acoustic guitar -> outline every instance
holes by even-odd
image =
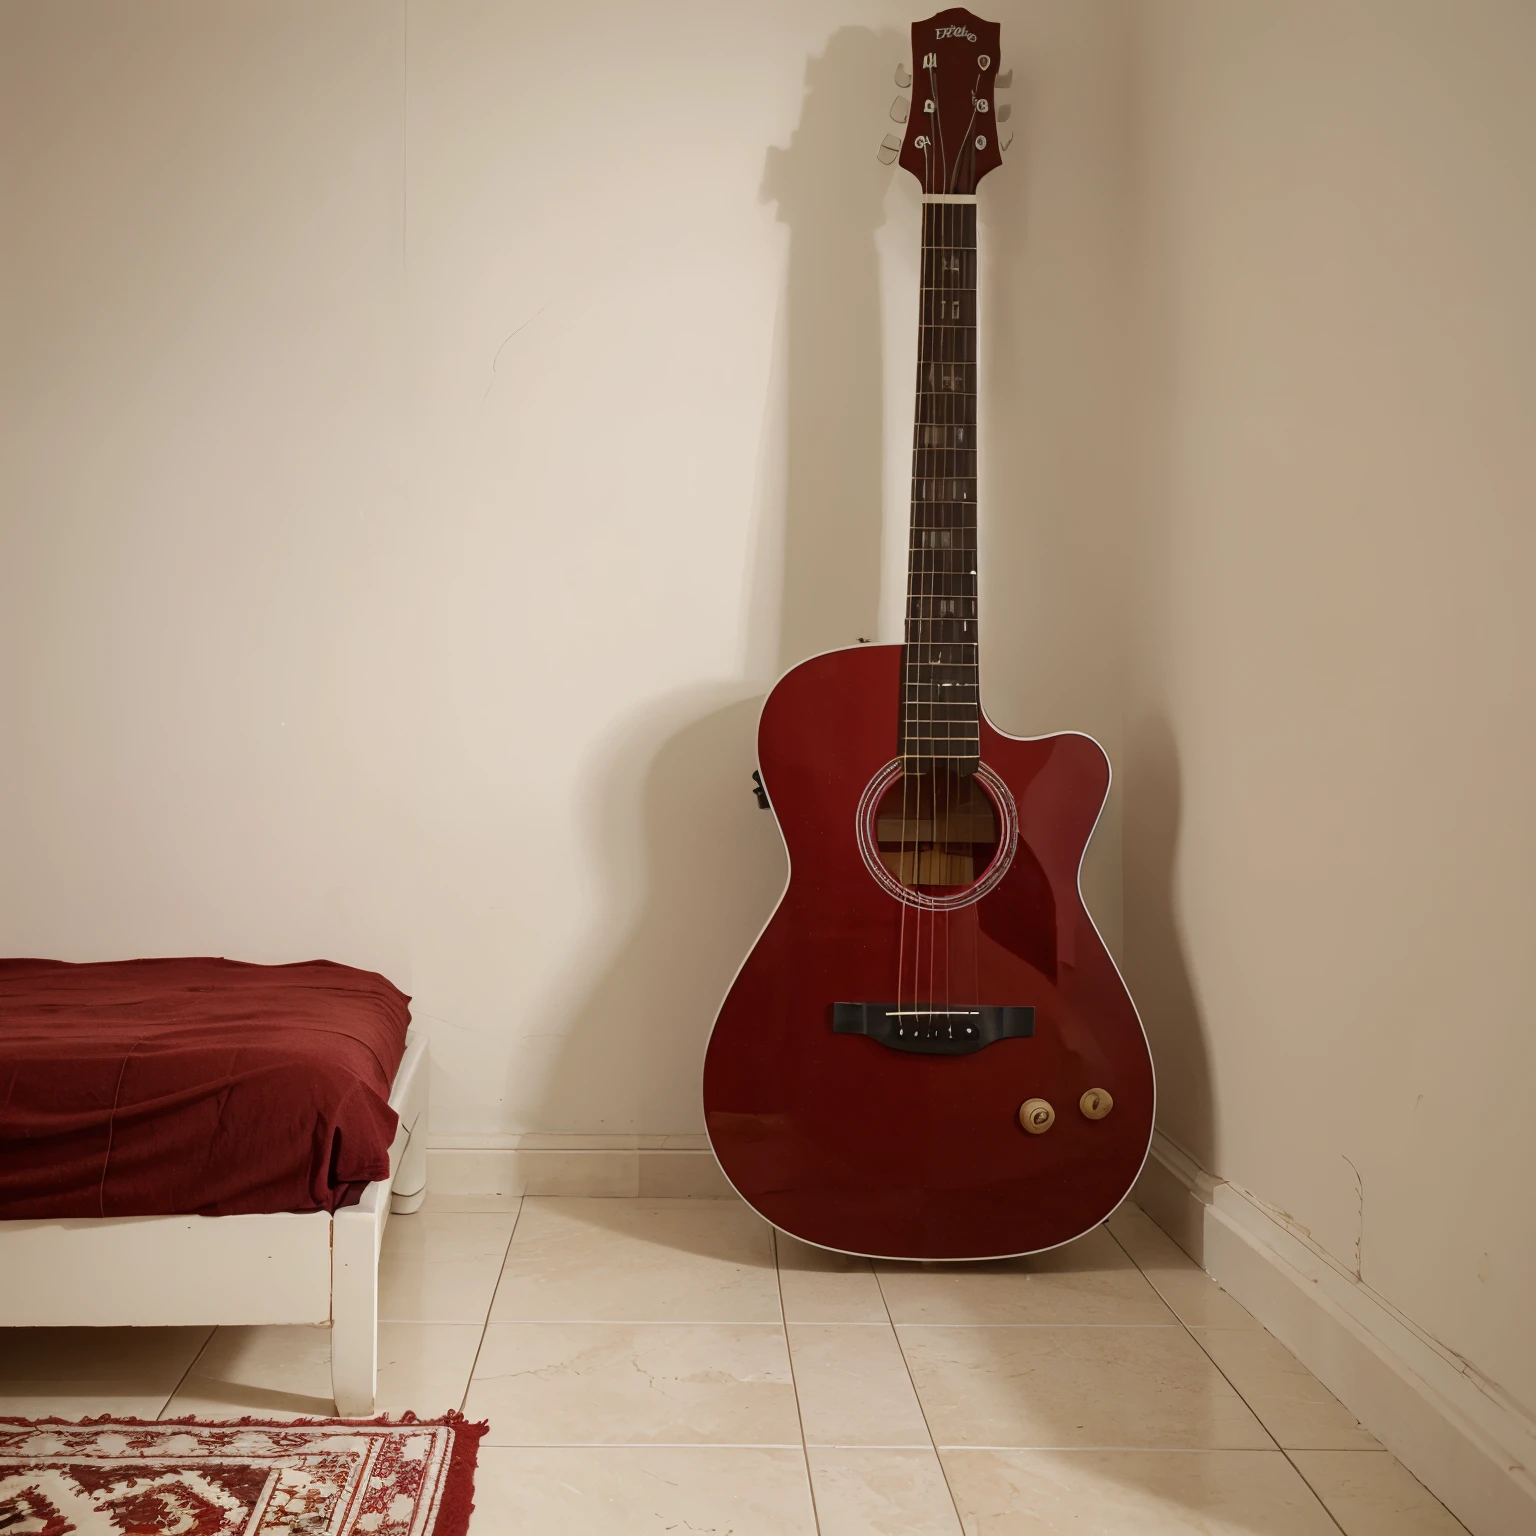
[[[1155,1106],[1152,1061],[1134,1005],[1079,893],[1079,867],[1108,791],[1111,769],[1100,745],[1084,733],[1015,738],[992,726],[979,699],[977,596],[977,184],[1001,162],[994,105],[1000,27],[953,8],[913,26],[913,98],[899,163],[922,183],[922,258],[905,644],[858,646],[819,655],[789,670],[766,699],[759,727],[759,771],[789,853],[791,872],[783,897],[729,989],[708,1042],[702,1085],[708,1135],[725,1174],[744,1199],[779,1229],[816,1245],[862,1255],[925,1260],[1015,1256],[1063,1244],[1101,1222],[1129,1192],[1149,1148]]]

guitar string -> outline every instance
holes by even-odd
[[[926,443],[919,448],[913,513],[920,514],[920,575],[916,606],[922,651],[920,690],[928,696],[914,701],[914,710],[921,733],[918,738],[919,754],[925,744],[929,760],[926,782],[920,777],[917,792],[918,814],[914,834],[915,848],[913,889],[920,902],[923,896],[924,796],[926,791],[928,813],[927,822],[928,874],[932,879],[938,819],[934,691],[934,623],[933,577],[937,541],[929,527],[932,512],[928,496],[931,453]],[[920,295],[921,351],[927,355],[929,398],[934,398],[934,386],[943,382],[942,331],[934,331],[934,298],[938,276],[934,266],[942,264],[945,204],[924,204],[923,291]],[[936,911],[918,905],[914,989],[920,996],[923,952],[922,927],[926,909],[928,931],[927,1004],[928,1024],[932,1023],[934,1004],[934,947],[938,919]],[[934,103],[933,126],[938,135],[939,191],[943,190],[948,168],[944,153],[935,68],[930,68],[930,86]],[[917,415],[933,414],[925,405]]]
[[[954,276],[954,284],[944,283],[940,296],[940,330],[938,351],[948,389],[944,397],[943,446],[924,467],[931,470],[937,457],[942,486],[943,523],[950,532],[950,548],[943,559],[945,597],[952,600],[945,609],[965,610],[965,575],[956,552],[956,531],[963,547],[972,500],[964,494],[957,502],[953,495],[957,484],[974,478],[960,472],[965,468],[954,445],[954,436],[965,413],[958,386],[965,381],[969,361],[965,317],[959,312],[972,285],[968,283],[967,256],[970,247],[968,210],[964,205],[941,204],[941,267]],[[946,755],[941,777],[938,758],[937,697],[930,700],[934,820],[931,883],[945,891],[966,883],[953,865],[956,859],[955,820],[965,788],[974,796],[974,787],[965,786],[953,717],[946,706],[944,713]],[[943,987],[944,1017],[952,1020],[954,1004],[954,912],[943,907]],[[957,624],[963,637],[954,643],[963,650],[970,614],[959,612],[943,620],[946,641],[941,648],[939,667],[942,671],[951,631]],[[930,1017],[933,997],[938,988],[937,955],[930,955]],[[958,180],[961,164],[971,146],[964,141],[958,153],[952,186]],[[935,610],[939,600],[935,589],[929,595],[930,614]],[[930,935],[935,935],[941,913],[935,910]],[[940,557],[936,548],[932,574],[939,575]],[[979,981],[971,1003],[979,1006]],[[974,842],[966,840],[974,862]],[[942,684],[929,691],[938,696]],[[970,716],[970,709],[961,709],[962,716]],[[961,933],[966,925],[966,917],[961,918]],[[933,541],[936,546],[942,544],[942,536]]]
[[[958,181],[960,165],[966,150],[970,149],[973,171],[975,162],[974,141],[971,131],[975,123],[978,99],[975,87],[980,84],[981,76],[978,72],[971,91],[972,101],[972,111],[965,130],[960,149],[957,153],[954,181]],[[973,191],[975,186],[975,181],[973,175]],[[953,182],[948,190],[953,190]]]
[[[935,58],[935,63],[929,67],[929,84],[930,98],[934,103],[933,120],[933,129],[937,134],[940,177],[936,188],[931,189],[925,180],[925,191],[934,190],[942,194],[946,190],[949,170],[947,156],[944,145],[942,115],[939,109],[939,96],[936,81],[937,66],[936,53],[929,56]]]
[[[955,875],[964,873],[963,868],[957,872],[948,862],[953,858],[953,818],[962,778],[958,761],[952,759],[947,777],[945,826],[946,872],[952,885],[956,882]],[[957,278],[957,294],[952,306],[952,318],[959,318],[963,323],[955,328],[953,349],[961,360],[961,377],[963,381],[965,280],[964,249],[957,249],[955,267]],[[953,963],[952,948],[953,912],[945,911],[945,1009],[953,1008]],[[965,205],[951,205],[955,211],[953,240],[957,247],[964,247]],[[951,551],[947,559],[946,589],[953,599],[958,585],[963,593],[963,582],[957,584],[954,579],[955,558],[953,552],[955,537],[951,534]],[[964,466],[957,464],[952,444],[952,434],[946,434],[945,466],[953,470]],[[963,614],[964,602],[962,597],[954,599],[954,612]],[[961,650],[963,656],[966,627],[963,618],[959,626],[962,637]],[[964,508],[954,515],[957,523],[964,523]],[[953,734],[953,725],[947,728]]]
[[[931,756],[930,779],[931,795],[930,888],[937,896],[942,878],[947,875],[947,840],[941,840],[940,798],[948,786],[941,786],[937,700],[942,694],[942,674],[947,645],[937,638],[944,633],[944,622],[936,616],[942,610],[937,591],[941,539],[936,532],[928,540],[931,573],[927,583],[930,645],[929,738]],[[938,310],[937,350],[940,356],[941,377],[953,385],[952,337],[943,309],[947,284],[936,290],[937,307],[930,294],[929,306],[930,320]],[[947,938],[948,914],[936,908],[930,918],[929,967],[929,1025],[933,1026],[938,991],[937,942],[940,925],[944,923]],[[942,203],[938,206],[938,231],[940,238],[940,270],[950,252],[953,205]],[[946,528],[951,514],[947,503],[934,503],[926,494],[936,487],[931,476],[925,483],[925,495],[929,508],[924,520],[932,521],[934,507],[943,504]],[[932,663],[935,639],[940,644],[938,669]],[[938,452],[941,464],[946,458],[945,449]],[[946,747],[951,745],[946,724]],[[936,488],[947,493],[949,487],[941,485]],[[924,468],[933,469],[932,457]],[[945,774],[952,764],[945,760]],[[947,833],[947,813],[944,829]]]
[[[913,681],[916,658],[916,629],[913,618],[914,590],[917,563],[911,558],[910,543],[903,625],[903,687],[899,767],[902,784],[900,838],[897,853],[897,883],[904,888],[908,880],[907,846],[909,829],[913,832],[912,881],[916,884],[918,849],[914,814],[911,803],[916,775],[908,771],[912,750]],[[924,366],[922,336],[922,275],[920,271],[919,317],[920,331],[916,371],[917,407],[915,414],[913,457],[914,490],[919,461],[921,405]],[[905,949],[908,901],[901,899],[896,1010],[899,1020],[902,1015],[905,995]],[[923,143],[925,191],[931,176],[931,141]],[[927,204],[923,204],[923,244],[927,244]],[[915,495],[909,520],[909,528],[916,529]],[[920,951],[920,927],[915,935],[914,958]],[[914,970],[914,1006],[916,1001],[917,978]],[[924,248],[919,261],[926,264],[927,254]],[[913,926],[920,924],[920,909]]]
[[[933,699],[935,688],[934,650],[936,629],[933,574],[937,541],[930,526],[932,519],[932,504],[929,498],[931,459],[925,449],[922,467],[923,529],[923,589],[919,607],[924,616],[924,651],[927,671],[926,734],[929,762],[926,787],[928,794],[928,873],[931,886],[937,852],[938,808],[936,720]],[[935,328],[934,286],[930,286],[923,300],[927,348],[937,359],[931,366],[939,370],[939,382],[944,381],[943,331]],[[927,1010],[929,1026],[933,1022],[935,977],[934,947],[939,915],[931,908],[928,913],[928,961]],[[934,257],[942,268],[946,204],[935,204],[931,232],[938,237],[930,240],[929,279],[934,279]],[[941,171],[947,179],[947,166],[942,149],[942,120],[936,109],[935,120],[939,126]],[[924,895],[920,853],[918,895]]]
[[[966,345],[966,334],[963,325],[967,317],[963,311],[966,301],[966,279],[970,275],[966,270],[966,203],[955,204],[955,223],[958,227],[955,231],[955,272],[958,276],[957,297],[954,308],[961,311],[954,317],[962,320],[962,326],[955,327],[954,344],[955,353],[964,360],[971,349]],[[960,635],[969,634],[969,616],[965,598],[966,581],[953,581],[955,562],[951,555],[949,566],[951,573],[950,589],[962,593],[955,606],[960,614]],[[952,919],[946,915],[945,924],[945,1007],[952,1006],[949,997],[953,961],[949,944],[951,937]],[[963,778],[958,763],[951,763],[951,773],[954,778],[952,793],[957,800]],[[966,516],[967,507],[961,507],[955,520],[964,526],[969,520]],[[949,843],[949,825],[948,808],[946,808],[945,825],[945,843]],[[977,725],[977,759],[980,760],[980,725]],[[956,365],[962,369],[962,378],[969,379],[963,371],[970,365],[963,360]],[[962,476],[963,483],[969,492],[971,476]],[[971,875],[975,874],[975,853],[972,847]],[[955,166],[955,181],[960,177],[960,167]],[[956,462],[955,468],[965,468],[964,462]],[[969,721],[969,709],[964,712]],[[972,87],[972,101],[976,95]],[[954,160],[960,160],[960,154]],[[972,154],[972,164],[975,158]]]
[[[929,541],[933,551],[928,603],[931,622],[930,639],[929,735],[931,752],[932,828],[929,884],[936,898],[947,882],[949,871],[948,813],[949,777],[954,768],[949,751],[944,755],[941,778],[939,746],[939,700],[944,696],[948,649],[948,619],[937,616],[945,610],[937,588],[949,586],[938,579],[943,533],[936,530]],[[937,305],[930,300],[930,317],[938,322],[936,341],[941,380],[945,386],[942,437],[944,445],[929,457],[928,470],[949,468],[948,442],[953,428],[955,384],[953,333],[947,309],[952,303],[948,278],[952,275],[954,206],[941,202],[937,221],[940,246],[938,265],[946,280],[936,287]],[[948,975],[947,958],[949,919],[947,910],[935,908],[930,922],[929,1013],[932,1022],[939,983],[936,939],[941,922],[945,931],[945,1001],[948,1005]],[[940,519],[947,531],[953,514],[948,498],[952,488],[945,479],[939,481],[940,499],[930,503],[929,520]],[[949,750],[953,746],[947,708],[943,743]],[[927,487],[934,488],[935,482],[930,477]],[[936,645],[938,660],[933,662]]]
[[[931,868],[934,809],[933,788],[933,728],[931,704],[921,695],[932,693],[933,661],[933,634],[930,567],[932,557],[925,480],[928,463],[926,446],[918,454],[918,479],[914,489],[914,518],[920,529],[919,579],[916,609],[921,647],[920,695],[913,705],[919,728],[918,750],[928,754],[927,770],[919,780],[914,891],[920,902],[923,892],[925,836]],[[932,298],[933,268],[943,214],[942,205],[925,205],[924,253],[925,289],[920,299],[922,350],[928,361],[924,387],[931,392],[937,381],[934,371],[940,367],[935,333],[932,327]],[[916,979],[921,992],[923,946],[922,925],[926,914],[928,926],[928,951],[931,955],[933,914],[920,904],[917,909],[919,940],[915,959]],[[934,93],[933,132],[941,132],[934,72],[930,70],[930,87]],[[939,138],[939,189],[947,171]],[[928,1008],[931,1017],[932,964],[928,969]],[[930,414],[926,402],[920,414]],[[924,822],[925,795],[928,817]]]
[[[939,677],[944,655],[938,594],[941,536],[933,521],[938,504],[929,493],[939,488],[932,473],[935,455],[932,447],[927,447],[923,459],[924,567],[923,598],[927,667],[926,725],[929,760],[927,783],[929,797],[927,893],[934,894],[943,875],[940,801],[942,793],[936,696],[940,694]],[[941,385],[951,380],[948,335],[943,308],[943,264],[948,254],[951,205],[941,203],[934,205],[933,231],[935,248],[930,259],[930,285],[924,301],[926,318]],[[945,914],[933,906],[928,911],[928,953],[927,1024],[932,1029],[938,1002],[938,933]],[[942,147],[942,118],[936,110],[941,136],[941,169],[948,178]],[[951,414],[946,403],[943,415]],[[940,660],[935,664],[935,646]]]
[[[974,277],[968,253],[973,216],[968,205],[958,205],[957,243],[961,248],[956,264],[961,283],[958,303],[962,325],[955,336],[967,382],[971,382],[969,374],[972,349],[969,338],[974,337],[974,309]],[[956,767],[955,786],[957,800],[963,782],[966,791],[959,809],[965,819],[960,834],[969,855],[960,872],[973,882],[975,875],[973,810],[974,786]],[[957,608],[961,618],[962,656],[972,639],[973,618],[963,557],[951,556],[952,587],[958,593]],[[955,466],[966,492],[966,502],[958,520],[962,526],[962,546],[974,519],[975,493],[974,456],[955,452]],[[976,689],[963,690],[971,696],[963,712],[966,729],[972,729]],[[946,956],[946,978],[952,978],[955,959],[947,949]],[[958,924],[962,936],[968,919],[962,914]],[[963,661],[961,677],[968,678],[970,670]],[[979,766],[979,726],[978,722],[976,747]],[[952,918],[949,927],[957,926]],[[947,927],[946,940],[951,938]]]
[[[916,909],[918,940],[914,956],[915,1007],[920,1007],[923,955],[923,924],[926,913],[928,933],[927,1003],[928,1023],[932,1021],[934,913],[922,905],[925,841],[931,875],[936,816],[933,708],[931,702],[933,674],[933,542],[928,527],[929,517],[927,471],[930,461],[927,445],[920,446],[917,457],[917,483],[914,489],[914,520],[919,525],[919,579],[915,605],[921,653],[917,699],[912,706],[918,730],[917,814],[914,835],[913,889],[920,902]],[[923,291],[920,295],[921,350],[927,357],[929,397],[935,382],[933,370],[941,367],[934,344],[933,307],[934,263],[942,240],[943,204],[924,204]],[[929,70],[934,103],[933,126],[938,133],[939,189],[948,170],[944,157],[935,70]],[[925,746],[929,757],[928,774],[921,775],[921,756]],[[925,840],[924,795],[928,801]],[[916,413],[925,416],[930,413],[926,405]]]
[[[951,488],[943,474],[950,467],[949,440],[953,430],[955,383],[953,335],[948,310],[954,251],[954,205],[939,203],[934,221],[937,247],[926,305],[938,384],[942,386],[939,433],[942,447],[926,449],[924,467],[925,529],[925,595],[928,624],[928,719],[930,822],[928,885],[936,900],[947,882],[949,849],[948,798],[953,765],[947,752],[941,760],[939,722],[947,653],[947,620],[939,617],[943,610],[939,578],[944,538],[939,523],[947,530],[953,514],[948,499]],[[939,990],[937,939],[941,921],[945,931],[945,1002],[948,1006],[948,944],[950,921],[947,909],[933,908],[929,920],[928,1015],[932,1026]],[[946,707],[943,738],[947,749],[953,745]],[[928,493],[936,488],[941,493],[936,500]]]
[[[942,530],[934,529],[929,541],[931,571],[928,596],[931,638],[940,646],[938,669],[930,665],[931,683],[929,694],[932,808],[929,890],[937,900],[947,869],[946,823],[949,726],[945,724],[945,755],[939,753],[940,742],[937,700],[943,696],[942,676],[948,650],[947,629],[940,589],[947,586],[941,574]],[[935,907],[930,917],[929,1022],[932,1028],[939,997],[938,938],[941,927],[947,927],[947,912]],[[945,312],[947,281],[936,289],[929,310],[938,319],[937,346],[945,376],[953,382],[950,335]],[[951,243],[952,204],[939,204],[938,231],[940,242],[939,265],[941,272]],[[924,494],[937,489],[943,498],[950,488],[932,476],[936,458],[941,467],[947,458],[943,447],[935,454],[930,450]],[[927,517],[932,522],[935,508],[943,505],[942,519],[947,529],[950,512],[946,502],[929,499]]]
[[[966,247],[970,244],[966,240],[966,204],[954,204],[956,229],[954,238],[955,250],[955,272],[960,280],[957,285],[957,308],[965,303],[966,279],[969,275],[974,280],[975,272],[966,272]],[[975,144],[971,134],[971,128],[975,122],[975,88],[982,78],[978,75],[971,87],[971,118],[966,125],[965,134],[955,155],[955,174],[951,181],[951,191],[960,179],[960,166],[968,153],[971,160],[971,185],[975,187]],[[952,955],[950,948],[952,917],[945,911],[945,1012],[953,1007],[949,993],[951,982]],[[977,710],[977,721],[975,727],[978,766],[982,758],[982,715],[980,694],[982,690],[975,687],[975,706]],[[958,800],[962,778],[958,762],[951,762],[949,768],[952,777],[951,796]],[[962,356],[971,349],[965,346],[965,332],[957,325],[954,334],[954,351]],[[955,560],[952,555],[948,562],[952,580],[947,583],[949,590],[965,593],[966,580],[953,581]],[[963,595],[957,605],[961,615],[960,633],[967,634],[969,614],[965,612],[967,606]],[[949,802],[945,804],[945,848],[949,849],[949,834],[951,830],[949,823]],[[971,877],[975,878],[975,843],[968,843],[971,850]],[[954,520],[966,525],[965,507]],[[980,1009],[980,994],[972,998],[972,1006]],[[971,440],[972,453],[975,448],[975,428],[971,427]],[[969,362],[957,362],[956,369],[965,369]],[[980,651],[974,650],[971,655],[980,659]],[[958,315],[954,317],[965,322],[966,315]],[[975,284],[972,280],[970,292],[975,293]],[[952,437],[946,434],[946,442],[952,441]],[[980,468],[979,460],[971,468]],[[977,1026],[983,1015],[977,1014]],[[970,315],[971,321],[975,324],[975,315]],[[961,464],[955,464],[951,467],[960,468]],[[965,476],[965,478],[974,480],[974,476]],[[980,677],[980,668],[977,668],[977,677]],[[965,710],[967,719],[971,711]],[[946,463],[950,457],[946,452]],[[952,873],[946,868],[946,874]],[[974,509],[974,498],[971,503]]]
[[[972,221],[968,258],[971,268],[971,363],[975,370],[975,420],[971,425],[971,481],[976,487],[971,516],[971,553],[964,565],[970,576],[961,585],[971,593],[971,622],[974,631],[972,707],[975,715],[975,759],[978,774],[982,765],[982,606],[980,546],[982,542],[982,439],[980,433],[982,406],[982,218],[978,205]],[[982,1027],[982,904],[971,902],[971,1001],[979,1038]],[[972,151],[972,187],[975,183],[975,159]]]
[[[967,205],[950,205],[954,211],[950,241],[956,248],[953,269],[957,279],[951,318],[961,322],[954,329],[951,348],[956,358],[957,377],[964,383],[967,351],[964,309],[967,291],[966,245]],[[952,757],[946,781],[945,834],[946,863],[945,874],[951,886],[966,870],[950,868],[955,846],[953,819],[964,778],[958,761]],[[960,647],[963,656],[968,625],[963,579],[956,580],[955,538],[952,533],[946,564],[946,589],[953,601],[961,636]],[[953,912],[945,910],[945,1011],[954,1008],[953,987]],[[953,430],[946,432],[944,461],[953,478],[949,490],[953,492],[957,480],[963,490],[969,490],[969,477],[963,474],[964,462],[953,446]],[[946,517],[946,522],[954,521],[963,535],[969,497],[966,504]],[[963,724],[968,724],[970,710],[962,708]],[[952,724],[945,729],[953,737]],[[962,661],[960,676],[965,677]]]
[[[933,572],[937,564],[938,537],[924,538],[924,562],[925,652],[927,666],[930,821],[929,827],[930,877],[936,872],[939,827],[937,727],[934,695],[938,693],[934,656],[936,628]],[[934,128],[938,139],[939,179],[937,190],[945,193],[949,182],[949,168],[937,82],[937,54],[929,72],[931,98],[934,103]],[[935,996],[935,944],[940,916],[938,908],[929,912],[929,934],[928,1015],[932,1025]],[[933,222],[940,237],[939,265],[944,260],[950,205],[940,202]],[[937,354],[938,383],[946,379],[944,355],[947,349],[944,329],[940,326],[932,352]],[[924,303],[930,323],[933,319],[932,288]],[[948,401],[939,413],[947,422],[953,416],[952,403]],[[931,507],[925,506],[925,524],[931,521]]]
[[[921,809],[920,781],[917,774],[911,771],[915,746],[914,713],[915,680],[919,668],[917,648],[921,633],[915,614],[917,590],[920,584],[919,564],[909,556],[904,632],[907,662],[903,703],[902,764],[903,787],[899,879],[904,888],[910,879],[915,888],[920,856],[918,825]],[[905,1000],[905,938],[909,901],[902,899],[902,944],[898,962],[898,1016],[903,1012]],[[914,932],[913,1004],[916,1011],[921,934],[921,909],[911,915]],[[912,524],[916,524],[915,481],[920,466],[918,429],[914,425]],[[919,301],[920,334],[916,375],[920,403],[924,368],[921,330],[922,298],[920,290]],[[931,172],[932,150],[931,137],[923,146],[925,189]],[[927,205],[924,205],[924,246],[926,242]],[[909,832],[912,842],[910,866],[907,848]],[[926,251],[920,259],[926,261]]]
[[[920,539],[916,487],[922,464],[922,400],[925,366],[923,293],[928,261],[929,204],[922,204],[922,246],[920,252],[919,331],[915,377],[916,388],[909,529],[909,551],[904,628],[905,660],[901,736],[902,808],[902,839],[898,857],[899,883],[916,893],[921,859],[920,819],[922,806],[920,776],[916,771],[919,744],[917,733],[919,711],[916,698],[916,679],[920,672],[918,649],[922,636],[919,596],[922,568],[910,541]],[[914,1015],[919,1001],[922,909],[917,905],[912,915],[914,946],[913,997]],[[898,1014],[903,1010],[905,997],[905,941],[909,900],[902,896],[902,939],[898,959]],[[923,192],[928,192],[933,184],[933,122],[928,122],[923,136]],[[908,859],[908,833],[911,837],[911,863]]]
[[[957,248],[954,269],[957,281],[951,317],[963,322],[953,332],[952,351],[962,358],[964,351],[963,308],[965,302],[964,233],[965,222],[964,205],[950,205],[954,211],[951,241]],[[961,783],[959,764],[952,757],[946,777],[946,798],[944,827],[945,873],[949,885],[955,885],[957,875],[964,871],[952,868],[954,843],[952,818]],[[945,1010],[953,1009],[953,967],[952,946],[953,914],[946,909],[944,922]],[[964,583],[955,581],[954,534],[950,538],[950,552],[946,558],[946,591],[953,598],[957,588],[963,592]],[[953,433],[947,431],[943,458],[946,469],[952,472],[962,467],[952,447]],[[963,524],[963,509],[945,518]],[[954,611],[963,615],[964,597],[953,602]],[[967,630],[963,616],[958,626],[963,637]],[[955,487],[953,479],[948,489],[952,493]],[[953,736],[953,724],[945,728]]]

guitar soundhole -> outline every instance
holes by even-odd
[[[905,774],[898,759],[885,767],[867,787],[860,808],[860,846],[867,868],[890,893],[913,905],[946,908],[964,905],[985,893],[1004,873],[1016,843],[1017,823],[1011,795],[984,763],[972,775],[941,768],[922,774]]]
[[[901,775],[886,791],[876,812],[876,840],[881,862],[904,888],[932,896],[948,895],[974,884],[990,865],[997,852],[998,826],[994,805],[974,776],[943,769],[920,775]]]

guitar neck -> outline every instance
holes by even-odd
[[[974,198],[925,201],[907,600],[904,643],[901,753],[907,770],[973,772],[979,759],[979,682],[977,642],[976,499],[977,492],[976,207]]]

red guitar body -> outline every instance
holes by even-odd
[[[902,648],[867,645],[817,656],[786,674],[765,703],[759,734],[759,767],[791,859],[786,893],[729,990],[708,1045],[704,1076],[705,1119],[716,1156],[738,1192],[776,1227],[816,1245],[860,1254],[908,1259],[970,1259],[1022,1254],[1062,1244],[1102,1221],[1125,1196],[1144,1162],[1153,1126],[1154,1078],[1147,1043],[1130,996],[1081,900],[1077,872],[1110,784],[1107,758],[1094,740],[1078,733],[1018,740],[980,722],[980,758],[995,825],[995,851],[968,874],[931,883],[929,907],[899,896],[877,845],[889,813],[875,809],[882,775],[896,773]],[[984,1005],[1032,1011],[1033,1031],[955,1053],[835,1029],[836,1004],[895,1004],[894,1025],[950,1032]],[[1043,1131],[1026,1131],[1019,1110],[1029,1100],[1043,1100],[1055,1116]],[[1096,1089],[1113,1107],[1092,1119],[1081,1099]]]

